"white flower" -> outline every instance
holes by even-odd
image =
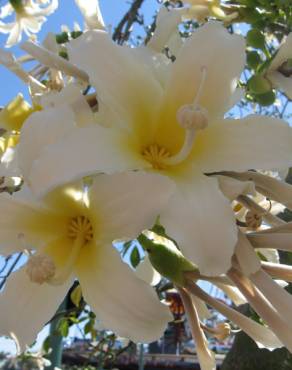
[[[30,194],[24,191],[23,197],[19,194],[15,197],[0,195],[1,216],[0,223],[1,234],[0,243],[0,254],[8,254],[25,249],[36,253],[31,253],[26,265],[10,277],[4,290],[0,295],[0,333],[5,336],[13,332],[22,346],[31,344],[41,328],[54,314],[76,276],[80,282],[84,297],[104,326],[131,340],[150,342],[159,338],[171,316],[167,307],[160,303],[153,288],[135,276],[134,272],[121,259],[119,254],[112,245],[112,241],[120,237],[134,239],[144,228],[152,226],[160,209],[167,200],[173,188],[171,183],[164,176],[139,173],[113,175],[98,175],[86,194],[81,188],[72,186],[56,190],[40,203],[36,202]]]
[[[91,85],[96,88],[100,109],[107,108],[107,114],[102,118],[113,125],[110,129],[96,125],[75,129],[58,143],[48,146],[36,157],[30,156],[31,166],[27,178],[35,192],[40,194],[63,183],[98,172],[111,173],[129,170],[146,169],[168,176],[177,183],[177,191],[168,204],[168,208],[161,213],[161,222],[166,228],[168,235],[176,240],[185,256],[195,263],[203,274],[212,275],[223,273],[229,268],[237,237],[237,231],[232,210],[228,201],[219,190],[217,179],[204,174],[230,169],[242,171],[252,168],[266,169],[289,166],[292,162],[291,128],[283,121],[269,117],[252,115],[238,120],[224,119],[224,113],[228,110],[236,92],[236,84],[244,66],[245,47],[243,38],[237,35],[230,35],[223,26],[216,22],[210,22],[199,29],[185,42],[174,63],[164,63],[145,48],[141,51],[114,44],[107,33],[100,31],[90,31],[71,43],[69,52],[70,60],[88,73]],[[31,140],[38,124],[42,119],[41,112],[33,125],[30,119],[23,129],[27,141],[22,146],[21,158],[24,162],[33,149],[36,140]],[[157,69],[166,71],[157,78]]]
[[[286,39],[280,47],[275,57],[272,61],[267,71],[266,76],[273,85],[275,87],[281,90],[286,94],[289,99],[292,99],[292,64],[291,66],[292,58],[292,33],[290,33]],[[290,60],[290,65],[288,64]]]
[[[57,9],[58,5],[58,0],[52,0],[48,6],[44,7],[39,5],[40,2],[42,6],[45,2],[44,1],[26,0],[18,1],[20,0],[14,0],[7,4],[1,8],[0,18],[4,18],[10,15],[15,11],[15,21],[10,23],[6,23],[0,22],[0,32],[5,33],[10,33],[6,43],[6,47],[10,47],[17,43],[21,41],[22,36],[22,32],[25,32],[29,37],[32,34],[39,32],[42,25],[46,20],[46,16],[50,15]]]

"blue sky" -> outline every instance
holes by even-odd
[[[83,23],[82,17],[76,5],[74,0],[59,0],[59,7],[55,13],[49,17],[47,21],[43,26],[41,31],[39,34],[39,40],[42,41],[48,32],[59,33],[61,29],[61,25],[65,24],[72,29],[75,21],[82,25]],[[0,107],[7,103],[20,92],[27,96],[27,88],[22,82],[5,68],[0,65]],[[129,0],[100,0],[100,5],[106,24],[114,28],[129,7]],[[156,0],[146,0],[142,10],[145,17],[146,22],[150,23],[153,15],[158,5]],[[6,41],[7,35],[0,34],[0,47],[4,47]],[[18,47],[14,47],[8,50],[10,50],[17,55],[22,53]],[[6,2],[0,0],[0,6]],[[25,35],[23,39],[27,39]]]

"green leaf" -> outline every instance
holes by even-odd
[[[134,247],[131,253],[130,259],[131,265],[135,268],[139,265],[140,261],[141,260],[139,251],[137,247]]]
[[[260,30],[256,29],[251,29],[247,34],[246,38],[247,42],[248,45],[255,48],[265,50],[265,38],[263,34]]]
[[[51,347],[51,342],[50,338],[52,337],[48,336],[47,336],[42,345],[42,349],[44,353],[48,353]]]
[[[261,75],[253,75],[249,80],[247,84],[248,85],[248,89],[253,93],[258,94],[264,94],[269,92],[270,90],[271,92],[272,87],[270,83],[266,78]]]
[[[94,328],[95,321],[94,319],[90,319],[86,324],[84,327],[84,333],[86,334],[91,333]]]
[[[69,333],[69,324],[67,319],[65,318],[64,318],[59,321],[57,329],[61,336],[63,337],[67,337]]]
[[[259,104],[263,106],[267,106],[271,105],[275,102],[276,96],[274,92],[272,91],[270,91],[264,94],[257,94],[255,95],[255,99]]]
[[[262,61],[261,57],[257,51],[248,51],[247,54],[247,63],[249,67],[250,68],[255,70]]]
[[[76,307],[79,307],[81,299],[82,299],[82,292],[80,284],[79,286],[78,284],[72,292],[71,291],[70,298],[72,302],[73,302]]]
[[[62,32],[61,34],[57,34],[56,37],[56,42],[59,44],[63,44],[69,41],[69,36],[67,32]]]

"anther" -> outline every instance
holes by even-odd
[[[56,267],[54,263],[54,262],[50,256],[43,254],[39,255],[32,255],[29,259],[26,266],[26,271],[31,281],[35,283],[42,284],[45,282],[47,282],[54,277],[56,271]]]
[[[246,224],[249,229],[256,230],[261,226],[263,219],[262,215],[260,213],[252,211],[248,211],[246,214],[245,219]]]

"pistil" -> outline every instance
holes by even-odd
[[[168,166],[176,165],[184,161],[191,153],[196,136],[197,132],[204,129],[208,126],[208,114],[207,110],[203,107],[199,105],[199,101],[201,97],[203,89],[205,84],[207,72],[206,67],[202,67],[202,76],[200,84],[196,96],[194,100],[191,104],[187,104],[180,107],[177,112],[177,120],[180,126],[185,129],[185,139],[183,145],[181,149],[178,153],[171,157],[163,159],[163,163]]]

